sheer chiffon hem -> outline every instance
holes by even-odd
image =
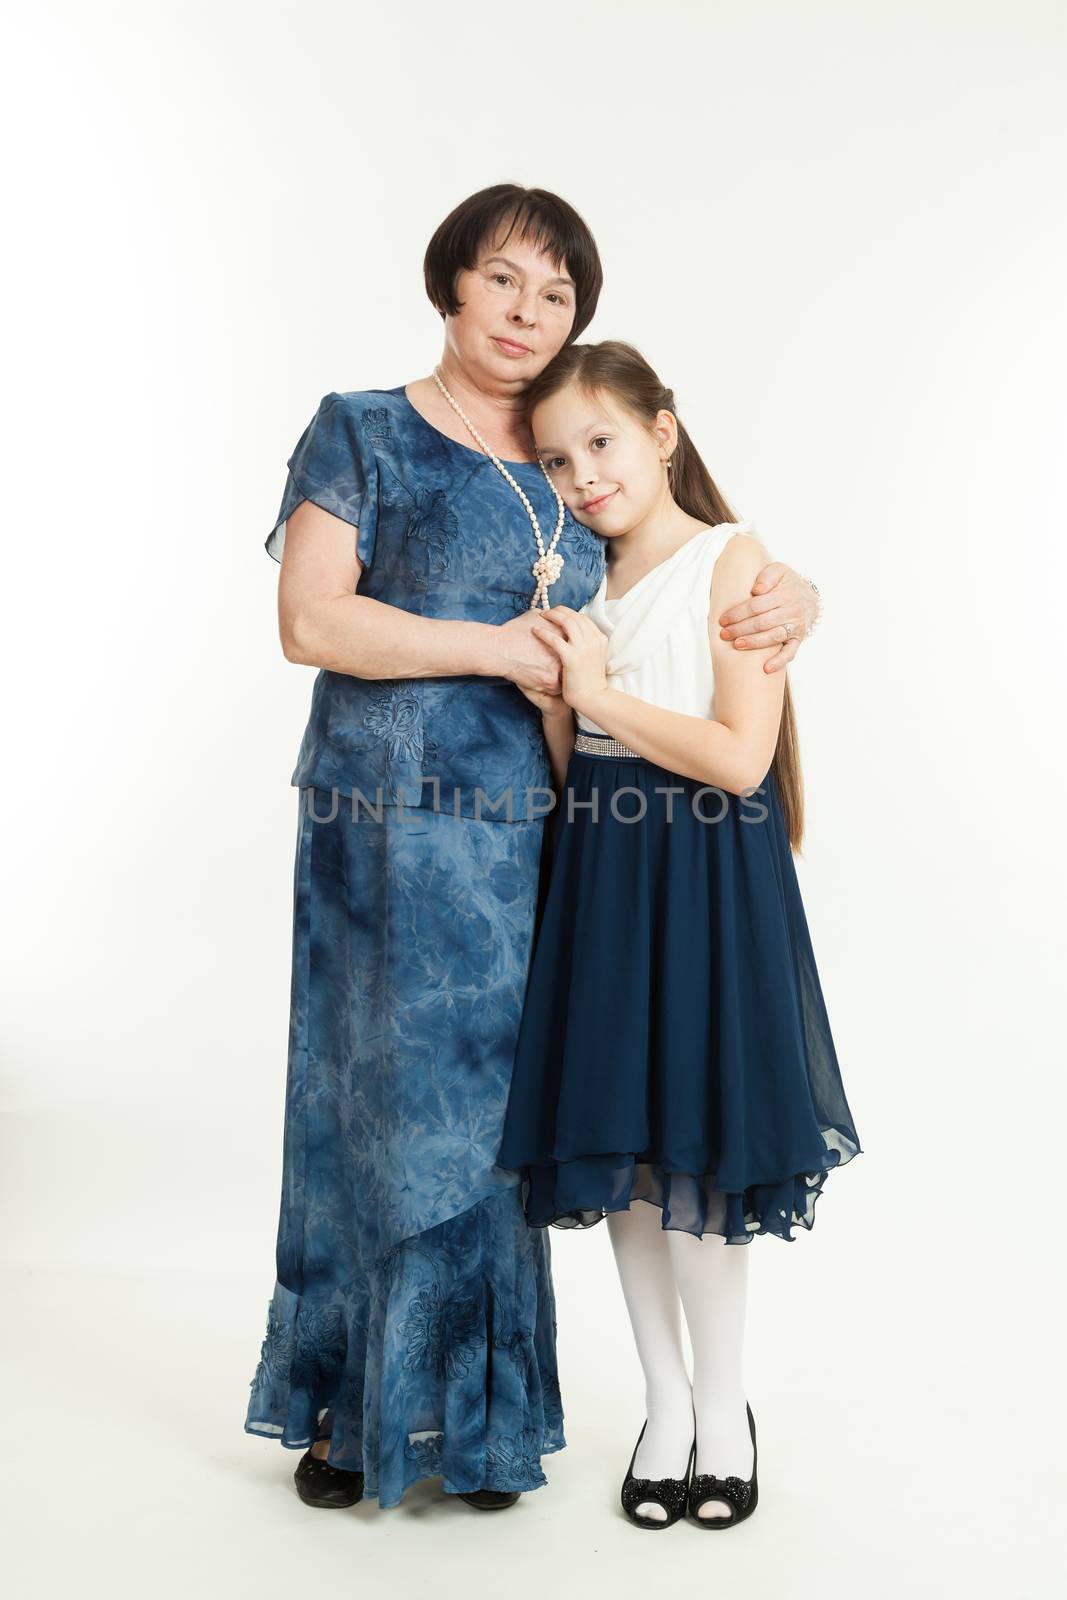
[[[827,1155],[821,1164],[779,1179],[747,1183],[742,1189],[717,1189],[715,1172],[693,1173],[667,1169],[654,1159],[629,1153],[600,1153],[523,1168],[522,1196],[527,1222],[533,1228],[585,1229],[596,1225],[612,1212],[629,1209],[632,1201],[641,1199],[662,1209],[662,1229],[721,1236],[726,1244],[748,1244],[755,1235],[770,1234],[787,1242],[796,1242],[793,1227],[813,1228],[815,1207],[829,1175],[863,1152],[852,1133],[836,1128],[822,1130]]]

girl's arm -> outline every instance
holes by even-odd
[[[543,732],[548,749],[554,786],[558,797],[562,791],[567,768],[574,747],[575,737],[575,721],[572,709],[560,696],[524,689],[521,693],[541,710]]]
[[[786,678],[783,673],[766,673],[758,655],[738,650],[718,637],[717,620],[723,609],[748,593],[758,571],[767,563],[767,553],[761,542],[749,534],[732,535],[715,564],[711,589],[708,632],[715,682],[715,720],[669,711],[608,687],[602,674],[574,670],[569,684],[567,653],[562,649],[565,696],[571,705],[619,741],[671,771],[738,795],[759,785],[770,767],[777,743]]]
[[[572,708],[564,703],[560,711],[542,711],[543,730],[549,753],[554,785],[558,795],[562,793],[566,772],[575,744],[575,721]]]

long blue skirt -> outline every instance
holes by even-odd
[[[793,1224],[810,1230],[827,1174],[862,1151],[842,1082],[776,785],[771,772],[748,803],[640,758],[574,752],[546,846],[551,865],[545,876],[499,1162],[522,1177],[524,1208],[532,1226],[590,1226],[639,1198],[662,1207],[662,1226],[742,1244],[765,1232],[793,1242]]]
[[[518,1177],[495,1166],[533,934],[544,823],[479,821],[429,809],[352,814],[350,795],[301,788],[295,870],[292,988],[276,1278],[244,1428],[299,1450],[328,1435],[332,1465],[365,1474],[365,1494],[390,1507],[416,1479],[440,1475],[448,1493],[490,1488],[529,1491],[547,1483],[539,1458],[565,1446],[555,1347],[555,1309],[546,1236],[526,1226]]]

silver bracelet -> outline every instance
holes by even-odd
[[[821,594],[817,586],[811,578],[805,575],[800,574],[803,580],[809,583],[815,593],[817,602],[815,619],[809,627],[807,637],[811,637],[815,630],[822,616],[823,610],[823,602]]]

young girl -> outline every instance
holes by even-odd
[[[527,390],[533,435],[545,466],[576,518],[608,540],[606,578],[583,611],[553,606],[534,630],[561,658],[563,697],[528,694],[542,710],[559,802],[550,823],[533,952],[498,1164],[521,1175],[527,1222],[584,1228],[606,1218],[646,1383],[647,1414],[622,1488],[622,1508],[640,1528],[664,1529],[686,1512],[706,1530],[733,1527],[757,1507],[756,1434],[741,1375],[748,1251],[725,1249],[767,1232],[792,1243],[794,1223],[809,1229],[828,1172],[861,1151],[843,1088],[791,854],[802,838],[802,797],[792,705],[785,673],[764,673],[763,657],[720,640],[714,618],[745,596],[769,556],[748,523],[736,521],[674,413],[674,397],[632,346],[610,341],[565,347]],[[691,1378],[681,1346],[679,1306],[684,1309],[694,1357]]]

